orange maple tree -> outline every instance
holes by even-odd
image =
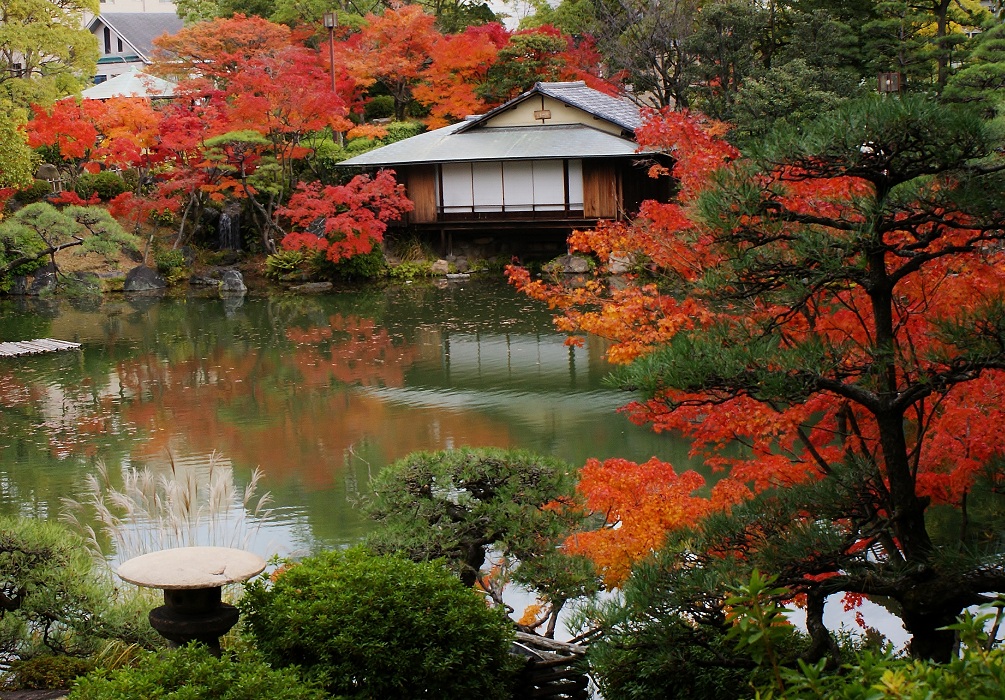
[[[995,498],[1005,439],[996,427],[1005,388],[1005,217],[992,194],[1001,190],[1002,161],[987,127],[974,115],[918,99],[855,102],[797,132],[778,133],[755,156],[744,158],[719,138],[720,126],[688,115],[660,115],[638,134],[642,143],[667,148],[677,159],[673,173],[683,186],[677,202],[647,205],[632,225],[611,224],[571,237],[572,248],[596,253],[602,270],[612,256],[632,260],[650,276],[622,289],[599,278],[580,290],[534,280],[521,268],[509,272],[516,286],[560,309],[560,328],[602,334],[614,341],[609,358],[629,365],[616,376],[644,396],[624,409],[633,421],[691,437],[693,449],[724,474],[709,498],[684,494],[669,507],[661,504],[669,486],[690,484],[653,463],[632,468],[646,486],[614,487],[626,465],[589,466],[580,489],[625,532],[593,536],[592,552],[616,581],[625,571],[622,561],[652,554],[653,529],[677,529],[710,513],[727,513],[712,526],[686,527],[689,556],[659,560],[678,590],[700,570],[729,576],[758,566],[807,600],[808,624],[818,654],[831,645],[823,619],[824,602],[830,595],[879,595],[895,601],[917,657],[947,659],[954,635],[945,629],[965,607],[988,601],[988,593],[1005,591],[1005,572],[974,495]],[[959,528],[938,528],[946,520],[960,522]]]
[[[257,16],[249,17],[238,13],[230,17],[195,23],[173,34],[165,34],[154,40],[152,72],[161,76],[181,80],[203,77],[212,80],[217,87],[222,87],[240,74],[249,61],[263,59],[284,51],[292,44],[291,30],[287,26],[274,23]]]
[[[361,87],[369,87],[378,82],[393,97],[395,117],[400,120],[404,118],[405,109],[413,99],[412,91],[419,82],[434,45],[441,36],[434,26],[436,18],[425,12],[421,5],[403,5],[387,9],[381,15],[367,14],[361,30],[336,46],[336,61],[340,62]]]
[[[429,108],[429,116],[424,120],[430,128],[438,128],[460,120],[469,115],[481,113],[494,104],[486,104],[478,93],[478,87],[485,81],[490,67],[496,61],[499,49],[506,43],[509,34],[500,24],[493,24],[469,27],[460,34],[442,36],[430,47],[428,67],[423,71],[423,81],[413,89],[415,100]]]

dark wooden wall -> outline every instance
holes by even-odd
[[[407,223],[432,223],[437,221],[436,183],[437,171],[436,165],[419,165],[402,168],[404,177],[399,180],[406,185],[406,194],[413,203],[415,208],[408,216]]]
[[[585,218],[603,218],[612,219],[617,218],[621,207],[621,195],[619,183],[619,172],[614,161],[608,160],[583,160],[584,214]]]

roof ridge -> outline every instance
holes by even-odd
[[[538,81],[534,84],[537,86],[581,86],[586,87],[586,82],[583,80],[578,80],[574,81]]]

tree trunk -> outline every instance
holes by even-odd
[[[950,6],[951,0],[939,0],[934,7],[936,14],[936,38],[937,78],[937,91],[941,94],[948,80],[950,57],[945,48],[943,40],[948,35],[948,10]]]
[[[943,629],[955,623],[961,610],[957,608],[933,607],[910,604],[903,606],[902,618],[905,628],[911,635],[909,650],[912,657],[931,660],[940,663],[948,663],[951,659],[955,643],[955,631]]]
[[[802,656],[811,663],[827,656],[831,657],[831,663],[840,664],[840,649],[826,627],[823,619],[826,600],[825,594],[820,589],[814,589],[807,593],[806,620],[807,630],[810,636],[811,646]]]
[[[475,585],[480,570],[485,560],[485,551],[483,543],[477,542],[469,545],[465,554],[464,565],[459,577],[464,585],[470,588]]]

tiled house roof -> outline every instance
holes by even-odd
[[[544,94],[570,105],[576,107],[633,131],[643,123],[638,106],[625,99],[616,98],[588,87],[581,81],[576,82],[537,83],[535,88]]]
[[[153,40],[166,33],[171,34],[178,32],[184,27],[183,22],[175,13],[107,13],[94,18],[92,25],[99,22],[104,24],[133,47],[144,62],[149,62],[153,51]]]
[[[614,97],[589,87],[582,80],[574,82],[539,82],[530,90],[485,114],[469,120],[462,126],[459,132],[469,131],[490,120],[498,114],[538,94],[545,95],[616,125],[632,134],[642,123],[639,107],[627,100]]]

